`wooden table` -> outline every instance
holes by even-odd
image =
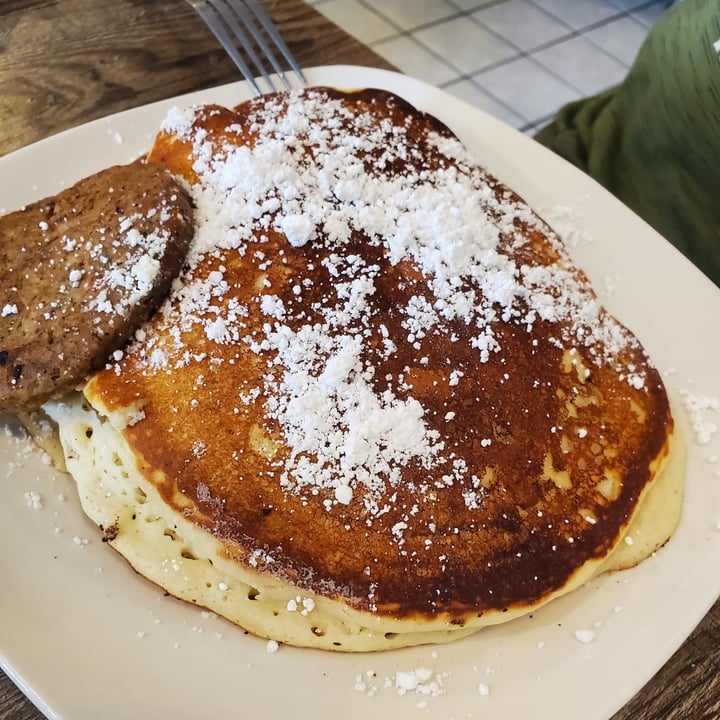
[[[187,3],[179,0],[1,0],[0,5],[0,156],[80,123],[160,99],[240,79],[237,70]],[[718,601],[694,633],[663,668],[612,720],[717,720],[720,716],[720,683],[716,678],[720,665],[720,605]],[[300,0],[265,0],[265,4],[301,65],[352,64],[393,69],[391,65],[321,16]],[[38,720],[42,716],[4,674],[0,673],[0,720]],[[0,622],[12,622],[12,618],[0,618]]]

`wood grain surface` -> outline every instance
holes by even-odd
[[[60,131],[103,116],[165,98],[241,79],[238,71],[199,18],[184,0],[0,0],[0,156]],[[718,601],[692,635],[637,695],[612,720],[720,720],[720,605]],[[352,64],[392,69],[391,65],[299,0],[268,0],[264,3],[301,65]],[[0,671],[0,720],[38,720],[43,717],[12,682]],[[0,618],[0,622],[12,622],[12,618]],[[540,707],[537,718],[545,718]]]
[[[173,96],[242,79],[238,70],[188,3],[177,0],[0,0],[0,155],[70,127],[129,108]],[[357,42],[300,0],[268,0],[265,4],[301,66],[343,63],[389,68],[393,67],[361,43]]]

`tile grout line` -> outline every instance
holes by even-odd
[[[518,129],[531,128],[549,120],[552,115],[529,121],[513,107],[478,82],[483,74],[524,58],[555,80],[574,92],[584,95],[582,90],[538,61],[533,54],[561,44],[578,37],[584,37],[588,32],[625,18],[634,20],[644,27],[642,22],[633,17],[632,13],[657,5],[658,0],[647,0],[631,10],[624,10],[611,2],[616,13],[581,28],[574,28],[557,16],[532,0],[528,0],[536,9],[568,29],[568,33],[528,50],[524,50],[476,17],[486,9],[504,4],[505,0],[496,0],[473,9],[461,9],[451,0],[446,0],[448,8],[456,10],[454,14],[407,29],[403,28],[365,0],[357,0],[358,4],[375,17],[397,32],[367,44],[382,56],[381,46],[385,43],[404,38],[437,60],[455,74],[452,80],[436,84],[439,88],[444,89],[460,82],[467,81],[498,105],[525,123]],[[462,70],[449,59],[440,55],[417,37],[417,33],[463,17],[494,37],[515,51],[515,55],[492,63],[474,72],[469,73]],[[587,42],[606,56],[628,68],[628,63],[612,54],[601,45],[590,38],[586,38]],[[316,8],[322,6],[323,2],[316,2]]]
[[[533,57],[534,53],[553,47],[576,37],[583,37],[585,33],[626,17],[631,17],[629,13],[615,6],[618,12],[605,19],[590,24],[580,29],[573,28],[556,16],[530,0],[531,4],[548,17],[555,20],[568,29],[568,33],[529,50],[524,50],[485,24],[476,15],[485,9],[503,4],[505,0],[498,0],[473,11],[460,10],[454,15],[417,26],[409,30],[404,29],[364,0],[357,0],[363,7],[398,31],[397,35],[381,39],[369,45],[381,54],[379,46],[393,39],[403,37],[411,41],[454,71],[456,76],[452,81],[437,84],[441,89],[467,79],[494,101],[527,124],[538,120],[528,120],[513,107],[474,80],[484,73],[509,64],[521,58],[525,58],[569,89],[582,95],[582,90],[557,74]],[[437,26],[459,17],[464,17],[516,51],[514,55],[491,64],[473,73],[465,73],[451,61],[441,56],[416,37],[417,32]],[[626,63],[613,55],[588,38],[588,42],[612,59],[628,67]],[[654,4],[655,0],[650,0],[646,5]],[[452,7],[458,7],[449,2]]]

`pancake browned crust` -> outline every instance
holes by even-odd
[[[633,334],[603,309],[582,272],[573,267],[558,237],[518,196],[477,165],[446,127],[387,92],[371,90],[349,93],[319,88],[256,98],[233,111],[211,105],[170,116],[149,157],[192,183],[200,227],[182,283],[117,364],[94,375],[84,391],[96,418],[65,423],[69,468],[84,480],[82,493],[109,532],[106,539],[146,575],[178,596],[209,606],[256,633],[296,644],[347,650],[395,646],[460,635],[533,609],[593,576],[616,548],[669,453],[674,424],[661,378]],[[168,548],[179,540],[185,565],[171,573],[147,529],[161,517]],[[340,621],[330,628],[295,611],[302,596]],[[188,568],[196,561],[208,570],[207,582],[192,585]],[[113,465],[131,479],[121,492]]]
[[[112,167],[84,179],[64,191],[0,218],[0,413],[37,408],[48,398],[62,396],[104,363],[151,314],[167,294],[171,281],[179,272],[193,234],[192,209],[188,195],[167,170],[157,165],[139,162]]]

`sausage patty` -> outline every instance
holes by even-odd
[[[73,187],[0,218],[0,412],[35,408],[51,397],[58,397],[79,383],[91,372],[101,366],[158,307],[181,268],[193,234],[193,213],[190,198],[169,172],[157,165],[136,162],[128,165],[111,167],[76,183]]]

